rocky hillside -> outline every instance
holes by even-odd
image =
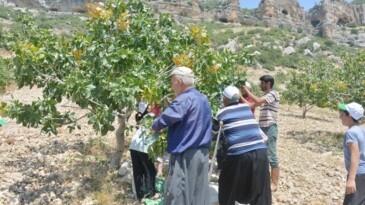
[[[365,47],[365,32],[361,29],[354,29],[350,32],[343,28],[350,25],[352,28],[365,25],[365,4],[351,4],[344,0],[324,0],[317,4],[307,12],[300,6],[297,0],[261,0],[258,9],[249,10],[245,9],[241,9],[238,0],[211,0],[207,1],[201,0],[192,0],[172,1],[166,0],[158,1],[154,0],[147,3],[158,12],[167,12],[172,14],[177,17],[186,17],[192,19],[210,21],[216,21],[238,23],[245,25],[263,26],[277,28],[289,28],[293,31],[297,32],[299,31],[331,39],[342,44],[351,44],[360,47]],[[96,2],[96,0],[0,0],[0,5],[4,5],[10,7],[20,7],[42,9],[53,11],[86,12],[85,2]],[[98,2],[103,2],[106,0],[98,0]]]
[[[338,30],[335,26],[342,26],[352,22],[361,25],[365,24],[365,4],[351,4],[344,0],[324,0],[317,4],[306,14],[303,9],[299,4],[297,0],[261,0],[255,16],[247,16],[240,8],[239,0],[223,0],[225,1],[213,0],[206,1],[200,0],[192,0],[170,1],[165,0],[159,1],[148,1],[152,7],[161,12],[169,12],[181,16],[187,16],[196,19],[217,20],[225,22],[230,22],[253,23],[252,20],[262,22],[267,26],[271,27],[280,26],[295,28],[300,27],[306,30],[311,30],[315,29],[324,30],[323,36],[331,38],[332,30]],[[68,11],[85,12],[85,2],[105,2],[105,0],[13,0],[0,0],[0,4],[8,6],[19,7],[43,8],[55,11]]]
[[[299,4],[297,0],[261,0],[256,16],[268,26],[277,26],[289,24],[292,26],[305,26],[310,22],[314,28],[321,24],[338,25],[343,25],[351,22],[355,22],[360,25],[365,25],[365,20],[364,16],[365,10],[365,5],[359,4],[352,4],[348,3],[344,0],[324,0],[317,4],[306,14],[303,8]],[[169,12],[178,15],[198,19],[212,19],[229,22],[239,22],[243,20],[245,15],[240,8],[240,4],[238,0],[211,0],[207,1],[201,0],[193,0],[171,1],[167,0],[157,1],[153,0],[148,3],[159,12]],[[0,0],[0,5],[15,7],[38,8],[42,8],[55,11],[68,11],[85,12],[85,2],[105,2],[105,0]]]
[[[20,7],[41,9],[41,8],[53,11],[64,11],[81,12],[85,12],[85,3],[88,2],[105,2],[105,0],[96,0],[98,1],[92,0],[0,0],[0,5],[2,5],[12,7]]]

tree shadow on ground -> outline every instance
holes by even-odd
[[[321,153],[329,152],[338,153],[342,151],[342,143],[343,137],[341,133],[332,132],[326,131],[292,131],[287,133],[287,138],[296,140],[297,141],[301,144],[309,144],[307,145],[313,144],[318,146],[308,146],[309,149],[316,152]]]
[[[323,122],[323,121],[327,122],[331,122],[333,121],[324,118],[309,116],[307,116],[304,118],[303,117],[302,115],[288,114],[281,114],[282,116],[286,116],[300,119],[309,119],[317,121],[319,121]]]

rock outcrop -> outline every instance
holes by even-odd
[[[215,8],[206,9],[203,5],[207,3],[207,1],[201,0],[187,1],[189,0],[183,0],[179,1],[149,1],[148,4],[156,10],[160,12],[167,12],[175,15],[187,17],[195,19],[217,20],[223,22],[231,22],[235,23],[239,22],[239,17],[240,9],[239,0],[229,0],[221,5],[219,5]]]
[[[298,4],[297,0],[262,0],[259,7],[260,13],[264,21],[265,25],[270,27],[281,26],[290,26],[292,27],[303,23],[305,18],[305,13],[303,8]]]
[[[309,13],[312,26],[315,27],[320,24],[337,25],[342,26],[354,21],[356,21],[356,18],[353,5],[348,3],[344,0],[323,0],[321,4],[316,5]]]
[[[322,37],[327,38],[337,38],[344,35],[342,29],[345,26],[350,23],[354,23],[356,25],[365,25],[365,4],[361,5],[355,5],[351,4],[344,0],[323,0],[321,3],[316,5],[309,11],[308,16],[309,20],[314,28],[318,30]]]

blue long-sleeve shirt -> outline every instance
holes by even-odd
[[[167,150],[169,153],[176,154],[181,153],[188,149],[204,147],[209,148],[211,144],[212,132],[211,108],[207,98],[194,88],[191,88],[177,97],[153,123],[152,127],[156,132],[168,126],[167,141]]]

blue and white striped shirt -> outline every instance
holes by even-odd
[[[254,150],[267,148],[265,143],[261,135],[259,126],[248,104],[234,104],[218,111],[217,116],[218,121],[223,121],[223,126],[225,138],[228,146],[228,150],[227,155],[237,155],[248,152]]]

